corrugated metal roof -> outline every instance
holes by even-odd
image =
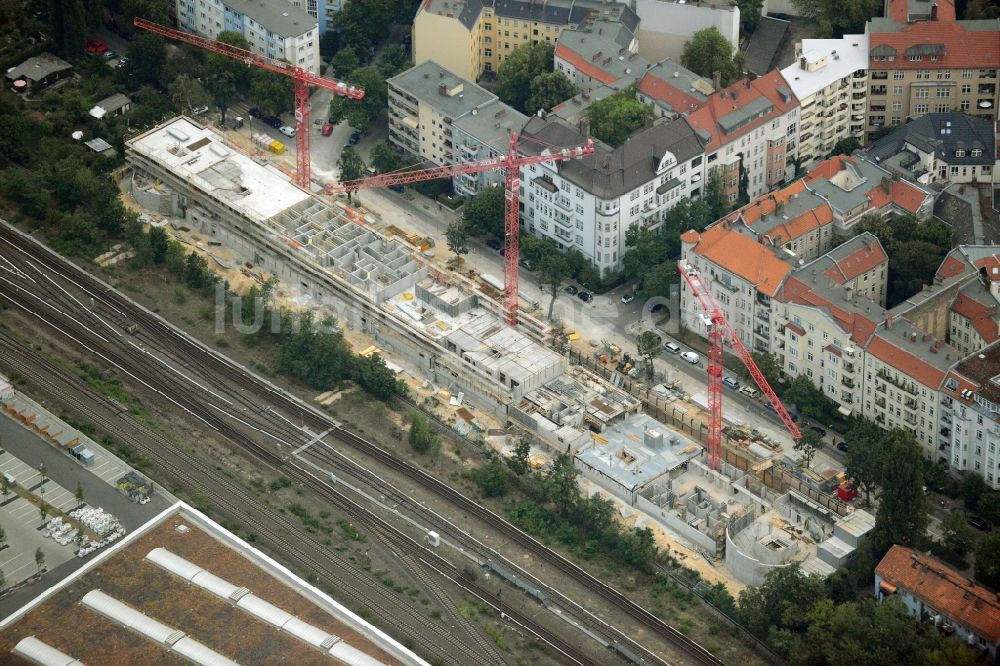
[[[146,559],[166,570],[188,581],[204,569],[174,554],[162,547],[159,547],[152,550],[147,554]]]
[[[41,666],[83,666],[83,662],[67,655],[32,636],[24,638],[15,645],[12,652]]]
[[[178,641],[173,646],[173,651],[191,661],[202,666],[239,666],[238,663],[218,653],[204,645],[190,638],[186,637]]]
[[[237,606],[265,622],[279,628],[283,627],[289,620],[294,619],[291,614],[272,604],[254,595],[248,595],[237,601]]]

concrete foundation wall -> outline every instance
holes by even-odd
[[[635,506],[647,515],[665,526],[670,530],[678,534],[701,552],[709,556],[717,556],[717,549],[715,539],[682,521],[676,513],[667,508],[662,508],[641,495],[637,495]]]
[[[765,557],[761,559],[760,554],[755,549],[747,548],[733,540],[733,528],[726,530],[726,546],[725,559],[726,565],[740,581],[748,585],[757,586],[763,584],[767,575],[772,571],[789,565],[784,561],[778,561],[772,557]],[[753,530],[753,525],[746,529]],[[741,531],[740,536],[744,536]]]

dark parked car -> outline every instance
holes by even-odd
[[[282,120],[276,116],[266,116],[261,118],[261,120],[271,127],[276,128],[280,128],[283,124]]]
[[[394,192],[400,194],[404,192],[404,187],[401,185],[395,184],[397,185],[389,185],[389,189]]]
[[[261,111],[258,108],[254,107],[250,108],[248,112],[250,117],[255,118],[261,118],[263,115]]]
[[[821,438],[825,437],[827,434],[826,430],[818,426],[809,426],[809,429],[815,433]]]
[[[581,291],[577,295],[581,300],[588,303],[592,301],[592,296],[589,292]]]
[[[496,251],[500,250],[502,246],[501,242],[497,239],[488,239],[486,242],[487,247]]]
[[[845,453],[849,452],[849,446],[847,442],[839,442],[836,446],[837,449]]]
[[[575,285],[570,285],[565,288],[565,292],[571,295],[575,295],[577,294],[579,290]]]
[[[969,516],[967,519],[968,524],[973,527],[977,529],[982,531],[987,532],[991,531],[991,527],[988,522],[981,518],[977,516]]]

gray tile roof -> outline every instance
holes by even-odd
[[[498,100],[496,100],[453,121],[452,127],[457,130],[463,131],[479,141],[488,145],[498,152],[507,153],[508,137],[510,130],[519,132],[528,120],[527,116]]]
[[[54,55],[46,52],[26,60],[20,64],[9,69],[5,75],[7,79],[15,80],[25,77],[32,81],[39,81],[54,73],[73,68],[70,64]]]
[[[453,118],[459,117],[475,108],[485,105],[497,99],[496,95],[473,83],[459,77],[432,60],[428,60],[399,74],[388,81],[390,88],[396,88],[406,93],[437,110],[444,115]],[[454,92],[460,85],[462,90]]]
[[[703,152],[703,146],[684,118],[659,122],[634,134],[622,145],[614,149],[597,142],[594,153],[586,158],[559,163],[558,169],[561,176],[600,198],[610,199],[618,197],[655,178],[657,166],[664,153],[670,151],[680,164]],[[578,130],[561,119],[531,117],[523,132],[528,139],[522,143],[522,151],[529,154],[541,152],[537,144],[533,144],[529,139],[534,138],[548,145],[563,147],[577,147],[587,140]]]
[[[237,12],[244,14],[263,26],[269,31],[283,37],[295,37],[313,29],[318,29],[317,19],[311,16],[304,10],[294,6],[287,2],[277,2],[273,0],[225,0],[225,4]]]
[[[763,75],[770,71],[774,60],[790,24],[788,21],[765,16],[761,20],[757,28],[754,32],[747,47],[745,65],[747,71],[758,76]]]
[[[929,113],[916,118],[877,141],[865,151],[872,159],[887,160],[905,150],[906,143],[926,153],[934,153],[937,158],[951,165],[993,165],[996,159],[996,136],[993,121],[956,112],[945,113]],[[971,152],[975,148],[983,151],[981,157],[972,157]],[[965,157],[956,157],[955,152],[958,148],[965,151]]]

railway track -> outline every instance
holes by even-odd
[[[495,653],[473,651],[446,626],[422,620],[415,621],[412,605],[380,585],[359,586],[355,583],[369,575],[345,555],[306,538],[298,523],[249,494],[246,490],[210,465],[177,447],[161,434],[122,416],[118,405],[98,397],[85,401],[76,396],[89,393],[86,386],[68,378],[65,370],[33,350],[0,337],[0,368],[15,370],[78,413],[99,416],[102,429],[150,459],[156,467],[178,482],[187,483],[203,490],[212,506],[237,519],[285,559],[303,569],[332,581],[358,606],[370,608],[391,623],[396,631],[415,641],[425,641],[430,633],[440,648],[435,657],[459,666],[469,663],[488,665],[504,662],[495,658]]]
[[[685,635],[598,579],[497,515],[443,482],[376,445],[344,429],[333,419],[286,392],[271,385],[248,370],[217,354],[129,300],[89,274],[8,227],[0,225],[0,240],[67,280],[90,299],[95,309],[134,331],[134,337],[152,346],[173,350],[172,358],[183,357],[185,367],[202,377],[209,376],[227,380],[242,388],[243,409],[253,409],[268,403],[288,415],[281,417],[273,409],[262,417],[272,426],[287,434],[292,418],[320,433],[329,431],[329,435],[343,444],[404,476],[458,508],[474,516],[549,564],[571,576],[581,584],[680,650],[688,663],[719,665],[723,662]],[[121,368],[144,384],[155,386],[160,380],[145,372]],[[202,410],[192,399],[171,398],[177,405],[196,416]],[[232,429],[219,418],[202,414],[198,418],[224,433]],[[287,464],[288,458],[283,459],[257,445],[252,445],[273,465]],[[81,300],[57,292],[56,296],[67,308],[80,309]],[[129,362],[110,351],[109,355],[124,364]],[[0,293],[8,292],[0,275]],[[190,391],[190,387],[182,386],[181,393]],[[141,360],[132,355],[131,364]],[[626,643],[633,642],[619,633]]]

